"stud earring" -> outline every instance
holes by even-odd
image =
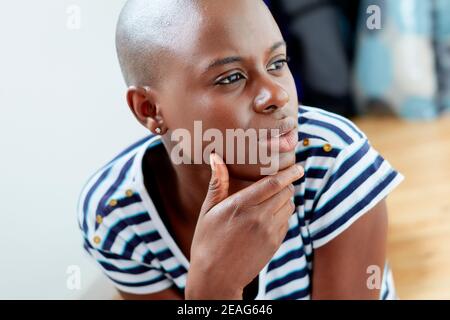
[[[161,134],[162,131],[160,127],[157,127],[155,130],[155,131],[157,134]]]

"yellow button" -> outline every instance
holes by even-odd
[[[127,189],[125,193],[127,197],[131,197],[133,195],[133,191],[130,189],[128,189],[128,191]]]
[[[308,138],[305,138],[303,141],[303,146],[309,146],[310,142]]]
[[[323,150],[326,152],[330,152],[332,150],[332,146],[331,145],[327,143],[327,145],[326,143],[323,147]]]
[[[113,199],[109,202],[109,204],[112,208],[113,207],[117,205],[117,200]]]
[[[96,218],[97,223],[100,224],[102,223],[103,219],[101,215],[97,215]]]
[[[101,242],[101,238],[99,236],[95,236],[93,239],[93,240],[95,244],[99,244]]]

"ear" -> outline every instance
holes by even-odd
[[[138,121],[152,132],[156,134],[160,134],[166,131],[164,127],[160,111],[157,105],[157,97],[156,93],[152,88],[148,87],[140,87],[130,86],[127,91],[127,102],[130,109]],[[158,133],[158,127],[160,130]]]

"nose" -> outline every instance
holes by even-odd
[[[289,101],[289,95],[287,91],[277,83],[271,80],[272,79],[267,79],[259,88],[258,93],[254,100],[254,108],[255,112],[262,113],[270,113],[274,112],[279,109],[284,107]]]

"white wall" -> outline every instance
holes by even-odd
[[[80,189],[90,174],[126,146],[147,133],[134,120],[124,100],[125,85],[122,80],[114,49],[114,32],[116,19],[124,0],[13,0],[0,3],[0,205],[0,298],[74,299],[81,297],[101,298],[108,296],[111,292],[93,262],[83,253],[80,233],[77,226],[76,205]],[[66,270],[69,265],[79,265],[81,272],[81,290],[69,290],[66,285],[67,277]],[[66,26],[69,15],[66,11],[70,5],[77,5],[81,10],[81,29],[72,30]]]

